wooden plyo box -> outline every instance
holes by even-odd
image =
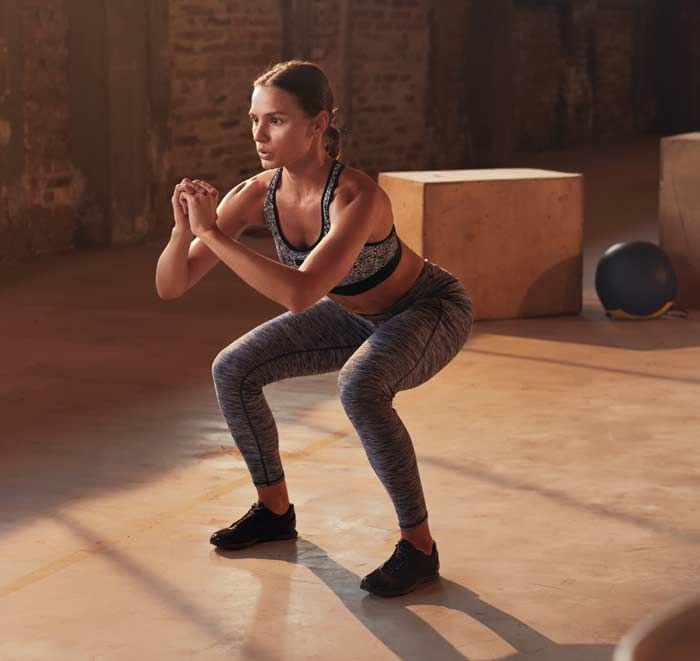
[[[675,300],[681,307],[700,308],[700,187],[697,180],[700,175],[700,133],[696,132],[661,138],[660,151],[659,222],[659,243],[670,259],[677,277],[678,294]]]
[[[380,172],[377,181],[391,199],[397,234],[416,253],[447,270],[461,281],[472,298],[475,319],[500,319],[579,314],[582,304],[583,178],[581,174],[532,169],[500,169],[397,172]]]

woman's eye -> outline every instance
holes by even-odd
[[[280,124],[281,122],[281,120],[277,118],[272,118],[271,121],[271,123],[275,123]]]

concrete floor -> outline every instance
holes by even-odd
[[[155,264],[164,242],[116,251],[58,255],[2,269],[0,288],[2,355],[2,456],[0,552],[0,656],[1,660],[246,659],[426,659],[600,661],[610,659],[617,640],[637,619],[670,600],[700,591],[700,448],[698,444],[700,377],[700,312],[693,310],[688,318],[616,323],[605,318],[592,287],[595,265],[605,247],[621,239],[656,239],[658,136],[612,147],[551,153],[519,160],[516,165],[584,172],[586,179],[584,310],[576,317],[479,322],[463,351],[427,384],[399,394],[394,402],[414,440],[441,565],[441,582],[396,599],[375,598],[358,589],[360,578],[387,558],[399,537],[394,511],[337,399],[336,374],[284,380],[264,388],[278,425],[290,492],[301,538],[222,554],[209,545],[209,534],[239,517],[256,498],[247,471],[218,410],[210,374],[211,362],[219,350],[248,329],[283,311],[219,266],[180,301],[160,301],[153,286]],[[267,238],[247,237],[246,243],[272,256],[274,247]]]

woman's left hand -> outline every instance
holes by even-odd
[[[194,193],[181,193],[181,197],[185,199],[188,207],[188,218],[191,230],[194,235],[198,237],[216,227],[216,223],[217,217],[216,210],[218,203],[218,191],[208,183],[201,180],[192,180],[198,190]]]

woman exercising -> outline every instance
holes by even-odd
[[[220,259],[252,288],[289,310],[252,329],[223,349],[213,361],[212,372],[219,407],[251,474],[259,498],[244,516],[211,536],[211,543],[223,549],[237,549],[266,541],[297,537],[294,507],[290,502],[279,452],[277,426],[262,391],[265,385],[286,378],[337,371],[340,400],[362,443],[370,463],[392,500],[402,536],[389,560],[362,579],[360,588],[381,596],[404,594],[439,576],[438,550],[428,527],[428,515],[411,438],[392,404],[397,392],[419,386],[445,367],[464,345],[472,329],[472,301],[460,282],[450,273],[413,252],[396,235],[389,198],[369,176],[338,161],[340,133],[332,124],[335,113],[332,91],[322,70],[311,62],[291,61],[278,64],[254,81],[250,109],[253,138],[264,170],[237,185],[218,203],[217,190],[205,181],[184,179],[175,188],[172,198],[175,221],[170,240],[158,261],[155,286],[162,299],[177,298],[199,281]],[[271,230],[280,262],[270,259],[236,241],[245,228],[256,224]]]

